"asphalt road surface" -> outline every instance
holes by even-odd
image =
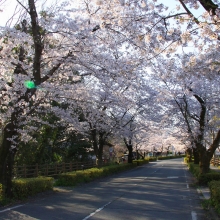
[[[73,188],[64,188],[55,193],[20,204],[5,208],[0,209],[0,219],[21,220],[35,219],[46,220],[125,220],[202,220],[206,219],[205,214],[200,205],[200,199],[195,187],[191,186],[192,177],[183,163],[183,159],[171,159],[173,160],[157,161],[116,175]]]

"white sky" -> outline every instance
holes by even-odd
[[[0,0],[0,11],[1,9],[0,15],[1,19],[0,20],[0,26],[5,26],[7,22],[7,25],[12,24],[13,24],[13,20],[16,22],[20,15],[20,14],[17,7],[16,9],[17,4],[18,6],[17,0]],[[53,4],[55,4],[56,0],[36,0],[37,3],[41,5],[44,5],[44,7],[49,6]],[[28,1],[29,0],[19,0],[22,4],[26,5]],[[15,15],[12,21],[11,19],[12,17],[12,15],[16,12],[17,12],[16,17]],[[57,1],[60,3],[63,1],[61,0]],[[10,18],[10,22],[9,20]],[[19,7],[20,9],[20,6]]]
[[[0,7],[1,11],[0,18],[1,16],[0,22],[0,26],[5,26],[6,22],[10,19],[15,11],[17,3],[17,1],[15,0],[0,0]],[[169,7],[169,11],[174,10],[172,11],[177,12],[176,9],[176,5],[180,5],[179,1],[177,0],[171,0],[167,1],[161,0],[157,0],[157,3],[162,3],[168,6]],[[200,8],[197,10],[190,9],[192,13],[196,16],[197,16],[201,15],[204,11],[201,5]],[[46,5],[54,4],[57,1],[55,0],[38,0],[36,1],[40,4],[48,3]],[[20,2],[24,2],[23,3],[27,2],[27,0],[20,0]],[[14,19],[16,22],[16,18],[18,18],[18,14],[16,15]],[[59,3],[63,0],[60,0]]]

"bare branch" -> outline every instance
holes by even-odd
[[[35,53],[34,56],[33,70],[33,74],[36,86],[40,85],[41,81],[41,60],[43,48],[43,44],[41,38],[40,27],[38,23],[38,17],[34,0],[28,0],[29,4],[30,12],[29,12],[31,19],[31,27],[33,36]]]
[[[29,13],[28,7],[27,9],[19,0],[18,0],[17,1],[28,13]]]
[[[183,7],[186,11],[189,16],[190,14],[190,17],[192,17],[194,21],[198,24],[200,24],[200,23],[197,18],[195,18],[193,14],[191,12],[186,6],[184,2],[181,0],[179,0],[179,1]]]

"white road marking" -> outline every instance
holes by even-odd
[[[189,188],[189,185],[187,183],[186,187]]]
[[[197,213],[195,211],[191,211],[192,220],[197,220]]]
[[[180,178],[176,176],[169,176],[171,177],[166,177],[172,179],[176,178]]]
[[[16,206],[2,210],[0,210],[0,214],[1,213],[12,210],[13,209],[15,209],[23,206],[25,205],[19,205],[17,206]]]
[[[112,203],[112,201],[108,203],[103,206],[95,211],[95,212],[92,213],[83,219],[83,220],[87,220],[88,219],[94,215],[102,210],[107,206]]]

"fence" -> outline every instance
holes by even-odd
[[[18,166],[14,166],[14,171],[13,169],[14,177],[15,178],[28,178],[40,176],[56,176],[60,174],[65,172],[69,172],[73,171],[86,169],[96,167],[96,165],[95,161],[90,161],[86,162],[78,162],[62,163],[38,165],[39,164],[33,165],[28,165]]]
[[[215,166],[220,166],[220,157],[213,157],[211,160],[211,164],[213,164]]]

